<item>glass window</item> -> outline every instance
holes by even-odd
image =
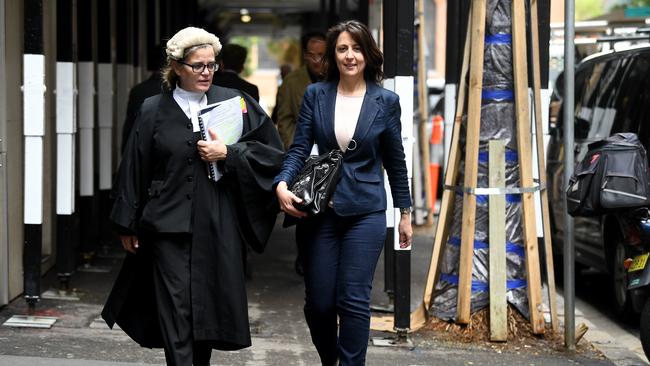
[[[624,78],[618,89],[615,106],[616,112],[616,119],[611,133],[622,132],[633,132],[638,134],[646,146],[649,138],[640,135],[647,135],[647,121],[650,116],[650,53],[639,53],[632,58]]]
[[[575,137],[577,141],[584,140],[589,141],[598,140],[608,136],[615,118],[616,112],[613,108],[613,100],[621,80],[627,59],[615,58],[597,62],[583,70],[576,77]]]
[[[618,57],[607,62],[607,73],[603,74],[598,91],[597,91],[594,103],[594,108],[590,127],[587,138],[588,142],[604,139],[610,135],[616,118],[617,112],[615,106],[616,98],[621,89],[621,84],[631,63],[631,57]]]
[[[600,75],[604,66],[603,62],[598,64],[592,64],[585,68],[580,68],[576,75],[575,86],[575,103],[576,103],[574,111],[575,121],[574,132],[575,138],[579,140],[585,138],[586,138],[591,117],[590,97],[593,93],[598,78],[595,78],[594,75]]]

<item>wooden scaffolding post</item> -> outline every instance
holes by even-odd
[[[507,311],[506,240],[505,228],[506,214],[506,194],[494,194],[489,196],[489,297],[490,311],[489,316],[491,341],[507,341]],[[505,144],[503,140],[490,140],[489,145],[489,188],[505,189],[506,185],[505,169]]]
[[[531,129],[529,111],[526,40],[524,3],[520,1],[512,1],[512,8],[513,68],[514,76],[515,108],[520,180],[522,188],[533,188],[531,141]],[[536,229],[534,193],[525,191],[522,195],[522,209],[523,237],[526,256],[526,264],[527,284],[530,318],[533,333],[538,334],[544,333],[544,321],[542,309],[541,282],[538,247]]]
[[[411,314],[411,325],[412,329],[417,329],[425,324],[433,297],[433,290],[438,278],[438,274],[440,265],[448,237],[450,225],[453,219],[453,215],[455,191],[450,189],[444,189],[442,195],[440,211],[435,234],[430,265],[424,290],[424,296],[422,304]],[[466,78],[469,66],[470,36],[470,22],[468,22],[468,28],[466,34],[460,80],[459,84],[452,138],[450,144],[449,162],[446,168],[444,186],[451,187],[456,186],[460,161],[459,148],[460,132],[465,106],[466,89],[467,85]],[[469,20],[472,13],[470,8]]]
[[[430,154],[429,139],[427,135],[426,121],[428,116],[427,87],[426,81],[427,75],[427,71],[424,52],[425,52],[425,46],[424,42],[425,34],[424,27],[425,23],[424,10],[424,0],[418,0],[417,5],[417,20],[418,22],[417,35],[418,42],[417,47],[418,61],[417,59],[418,71],[418,96],[419,114],[420,118],[419,123],[419,137],[421,161],[421,168],[424,180],[425,203],[424,206],[427,210],[427,214],[426,225],[430,227],[433,223],[433,216],[435,208],[432,205],[431,175],[429,167],[430,161]]]
[[[486,0],[472,0],[472,14],[470,31],[471,37],[469,93],[466,141],[464,187],[474,190],[477,186],[481,104],[485,35]],[[464,192],[463,204],[461,241],[459,269],[459,279],[457,303],[457,323],[466,324],[470,321],[471,289],[475,228],[476,206],[476,196],[474,192]]]
[[[541,85],[538,24],[538,17],[537,0],[531,0],[530,12],[531,16],[531,31],[532,45],[531,49],[532,61],[534,108],[534,116],[536,131],[536,139],[537,155],[539,175],[539,182],[541,189],[540,193],[545,253],[549,306],[551,317],[551,322],[553,331],[559,331],[559,325],[557,311],[557,304],[554,273],[553,252],[550,229],[550,221],[548,195],[546,184],[545,150],[544,147],[541,106]]]

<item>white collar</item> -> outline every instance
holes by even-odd
[[[177,84],[176,88],[174,90],[174,95],[187,100],[188,102],[191,101],[199,103],[198,102],[205,96],[205,92],[194,92],[183,89]]]
[[[173,90],[173,97],[176,102],[193,124],[193,132],[199,131],[199,128],[197,114],[199,109],[207,105],[207,95],[203,92],[193,92],[182,89],[179,85]]]

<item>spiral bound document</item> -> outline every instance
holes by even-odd
[[[207,162],[208,175],[211,180],[218,181],[220,177],[219,175],[218,168],[216,162]],[[205,126],[205,122],[204,124],[203,119],[200,115],[198,118],[198,123],[200,128],[201,138],[206,141],[211,141],[207,139],[209,134]]]
[[[236,143],[242,135],[243,127],[243,110],[241,97],[233,97],[233,98],[206,106],[198,111],[198,122],[202,139],[206,141],[213,141],[208,131],[210,128],[216,133],[218,138],[226,145]],[[208,175],[211,180],[218,181],[222,175],[216,162],[211,162],[207,164],[208,168]]]

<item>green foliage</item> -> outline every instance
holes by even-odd
[[[603,14],[605,10],[603,6],[603,0],[576,0],[575,6],[576,16],[576,20],[585,20],[593,18],[599,16]],[[639,1],[644,1],[642,0],[636,0]]]
[[[281,39],[271,39],[268,43],[268,51],[270,55],[274,57],[278,65],[287,64],[291,64],[294,69],[300,66],[301,60],[301,54],[299,42],[293,38],[285,37]]]
[[[629,2],[629,6],[636,7],[641,7],[650,6],[650,0],[630,0]]]
[[[301,54],[299,42],[293,38],[286,37],[281,39],[270,39],[266,44],[269,55],[275,59],[278,65],[287,64],[291,64],[294,69],[300,66],[301,60]],[[230,39],[230,42],[244,47],[248,50],[248,54],[242,76],[249,77],[258,66],[256,58],[258,47],[264,47],[264,42],[260,42],[259,37],[253,36],[235,36]]]

